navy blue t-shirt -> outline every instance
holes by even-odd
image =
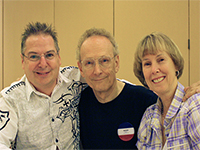
[[[137,132],[143,115],[147,107],[155,103],[158,97],[151,91],[141,86],[136,86],[126,83],[121,93],[113,100],[107,103],[101,104],[96,98],[91,88],[87,87],[81,94],[81,98],[79,106],[80,122],[80,135],[83,149],[136,149],[137,136]]]

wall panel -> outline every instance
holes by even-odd
[[[59,43],[61,51],[62,66],[70,65],[77,66],[77,63],[75,55],[76,48],[78,41],[79,37],[82,35],[85,30],[91,28],[91,27],[104,28],[111,32],[112,34],[113,30],[113,0],[101,1],[96,0],[92,1],[75,1],[71,0],[67,1],[58,1],[56,0],[55,7],[55,25],[58,32],[59,39]]]
[[[140,83],[133,73],[133,59],[135,50],[138,43],[145,35],[149,34],[154,31],[159,31],[164,33],[174,40],[179,47],[185,59],[185,66],[184,73],[180,80],[183,85],[188,85],[188,56],[187,58],[188,52],[187,44],[188,36],[188,1],[165,1],[161,0],[153,1],[141,1],[137,0],[131,1],[120,1],[116,0],[115,3],[115,33],[116,39],[119,44],[120,53],[121,59],[121,67],[119,72],[118,77],[127,79],[133,83],[140,84]]]
[[[4,3],[4,49],[3,47],[4,55],[4,73],[3,71],[4,77],[4,87],[10,85],[10,83],[16,80],[22,76],[23,75],[23,71],[21,65],[20,51],[21,35],[25,26],[28,22],[32,22],[39,21],[44,22],[53,23],[53,6],[54,2],[52,1],[35,1],[31,0],[23,1],[22,0],[8,1],[5,0]]]
[[[200,80],[200,1],[192,0],[190,2],[190,39],[191,43],[190,52],[190,82],[191,84]]]
[[[25,1],[21,0],[9,1],[3,1],[4,15],[2,18],[2,0],[0,0],[0,8],[2,24],[0,26],[0,43],[1,47],[0,48],[0,58],[3,57],[0,62],[0,89],[10,84],[10,83],[23,75],[23,71],[21,67],[20,48],[21,34],[26,24],[32,21],[38,21],[52,23],[54,24],[58,33],[59,44],[61,49],[62,66],[70,65],[77,66],[75,56],[75,52],[78,40],[81,34],[87,29],[93,27],[102,27],[113,33],[119,45],[120,53],[120,72],[116,75],[120,78],[126,79],[134,83],[141,84],[134,75],[133,72],[133,56],[137,44],[142,37],[154,31],[160,31],[166,34],[176,42],[180,49],[185,60],[185,66],[184,73],[180,80],[180,81],[186,87],[189,83],[193,83],[200,80],[200,26],[199,22],[200,14],[200,1],[194,0],[190,0],[190,18],[188,18],[188,1],[179,1],[175,0],[171,1],[165,0],[150,1],[144,0],[145,1],[135,0],[131,1],[111,0],[101,1],[97,0],[89,1],[64,0],[40,1],[29,0]],[[191,49],[189,53],[187,43],[189,37],[191,40]],[[188,34],[188,20],[190,20],[190,29]],[[4,85],[2,79],[4,75]],[[4,31],[4,37],[1,36]],[[4,52],[4,58],[2,55]],[[4,27],[3,32],[2,27]]]
[[[0,23],[1,21],[0,26],[0,91],[2,88],[2,82],[3,82],[2,78],[3,80],[2,71],[3,70],[2,65],[3,61],[2,56],[2,38],[3,40],[2,36],[3,38],[2,27],[2,18],[3,12],[2,7],[3,9],[2,5],[3,7],[2,2],[2,0],[0,0]]]

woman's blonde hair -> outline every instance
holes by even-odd
[[[139,43],[136,50],[134,58],[134,68],[133,68],[135,76],[137,77],[144,86],[148,87],[145,81],[145,80],[142,69],[142,59],[145,55],[149,54],[153,54],[153,55],[158,53],[158,51],[165,51],[171,58],[176,68],[180,72],[177,74],[177,78],[179,79],[183,72],[184,64],[184,60],[180,51],[178,47],[169,37],[162,33],[158,32],[154,32],[149,35],[145,36]]]

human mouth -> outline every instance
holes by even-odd
[[[50,72],[35,72],[36,74],[41,75],[45,75],[49,73]]]
[[[162,81],[162,79],[163,81],[165,77],[160,77],[162,78],[159,78],[152,80],[154,83],[157,83]]]
[[[103,79],[96,79],[93,81],[101,81]]]
[[[98,79],[94,79],[94,81],[101,81],[105,79],[106,78],[96,78]]]

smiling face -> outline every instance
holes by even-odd
[[[173,94],[177,86],[177,78],[175,73],[177,70],[171,58],[166,52],[162,51],[158,51],[158,53],[154,55],[150,54],[146,54],[142,59],[142,69],[144,76],[145,80],[147,84],[150,89],[158,94],[158,96],[160,96],[168,93]]]
[[[59,68],[61,64],[61,62],[59,54],[56,54],[54,58],[50,60],[46,60],[44,56],[42,56],[40,60],[36,61],[31,61],[27,58],[21,55],[22,59],[22,67],[29,81],[37,90],[41,92],[45,91],[45,89],[49,88],[53,89],[54,88],[56,84],[59,71]],[[54,42],[53,38],[49,35],[40,34],[38,35],[32,35],[27,38],[26,43],[25,42],[26,48],[24,54],[25,56],[29,56],[31,54],[37,54],[41,55],[50,52],[55,51],[53,52],[57,53],[54,43]]]
[[[102,36],[92,36],[88,38],[83,42],[83,43],[80,50],[81,61],[87,60],[87,59],[91,58],[95,60],[95,64],[93,68],[87,69],[84,66],[81,62],[78,62],[78,65],[81,72],[81,74],[85,79],[88,85],[92,88],[94,92],[108,92],[112,90],[116,85],[116,73],[118,72],[119,66],[119,57],[118,55],[114,57],[113,52],[113,47],[111,43],[106,37]],[[108,67],[103,67],[98,63],[98,59],[102,57],[103,56],[104,56],[112,58],[109,63]]]

